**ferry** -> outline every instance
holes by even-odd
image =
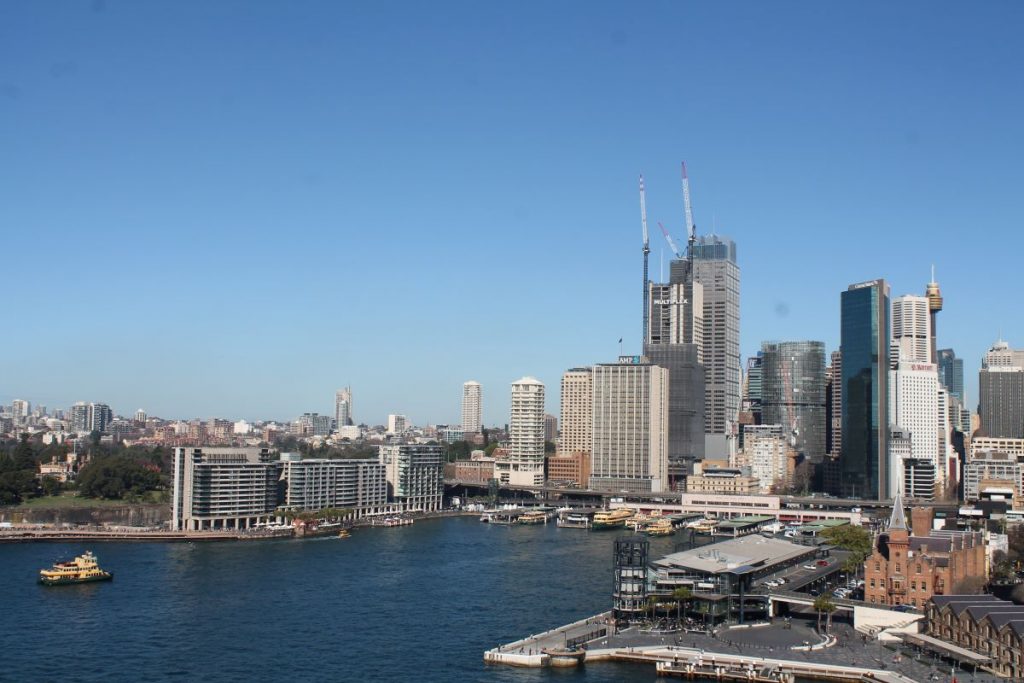
[[[603,530],[619,528],[623,528],[627,520],[632,518],[633,514],[630,510],[623,508],[612,510],[602,510],[595,513],[591,528],[594,530]]]
[[[344,539],[347,538],[351,537],[351,532],[347,529],[341,529],[338,534],[338,538]]]
[[[717,527],[717,521],[712,519],[706,519],[690,525],[690,526],[696,534],[703,535],[712,535]]]
[[[530,525],[537,524],[545,524],[547,521],[547,512],[536,510],[538,511],[532,511],[526,512],[518,516],[517,521],[520,524],[526,524]]]
[[[97,558],[90,550],[82,555],[77,557],[73,561],[57,563],[50,569],[40,570],[39,582],[44,585],[58,585],[83,583],[112,580],[113,574],[99,568]]]
[[[556,523],[559,528],[577,528],[588,529],[591,525],[591,516],[587,514],[583,513],[566,512],[562,511],[559,515]]]
[[[646,526],[645,531],[648,536],[669,536],[675,534],[675,530],[670,519],[665,518],[661,518]]]

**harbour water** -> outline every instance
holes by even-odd
[[[95,543],[91,545],[38,543],[0,545],[0,680],[25,681],[398,681],[656,681],[653,667],[596,662],[578,670],[524,669],[484,665],[484,650],[610,608],[612,545],[619,533],[556,528],[554,524],[531,526],[491,526],[466,517],[423,521],[407,527],[357,530],[349,539],[289,540],[195,544]],[[48,588],[35,585],[39,569],[87,550],[95,550],[102,567],[116,573],[113,583]],[[652,557],[674,550],[678,537],[650,539]]]

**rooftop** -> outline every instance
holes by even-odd
[[[787,561],[814,551],[807,546],[800,545],[787,541],[755,535],[732,539],[690,550],[670,554],[654,562],[654,566],[662,568],[685,568],[707,573],[722,573],[744,568],[767,566]]]

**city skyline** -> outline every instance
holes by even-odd
[[[458,423],[461,382],[473,376],[486,390],[485,424],[506,423],[511,381],[530,374],[549,386],[547,411],[556,411],[561,374],[570,367],[615,361],[620,337],[627,351],[640,353],[638,173],[646,175],[649,216],[684,238],[678,161],[689,165],[698,234],[719,233],[736,240],[743,277],[740,353],[745,360],[766,340],[818,339],[839,348],[839,294],[849,283],[884,277],[895,295],[924,295],[933,262],[944,299],[936,343],[963,358],[968,408],[977,406],[980,359],[997,337],[1024,346],[1024,322],[1002,313],[1000,292],[1016,292],[1014,256],[1022,243],[1011,201],[1022,178],[1015,157],[1022,94],[1006,86],[1020,53],[1006,15],[1022,13],[1016,6],[923,13],[917,5],[868,9],[665,8],[642,17],[608,6],[584,15],[553,7],[538,19],[530,9],[475,8],[450,25],[425,7],[400,18],[380,8],[315,5],[281,32],[286,10],[259,4],[233,38],[233,59],[201,27],[229,16],[229,9],[177,7],[169,24],[158,6],[111,5],[101,11],[70,5],[7,7],[2,122],[23,133],[9,143],[0,179],[11,193],[0,214],[9,253],[8,280],[20,283],[7,314],[25,328],[9,336],[0,363],[0,403],[19,398],[63,409],[80,400],[107,403],[119,414],[289,420],[308,411],[333,415],[332,392],[353,386],[356,421],[378,424],[398,410],[417,423]],[[359,32],[368,24],[389,26],[406,38],[377,47]],[[85,277],[110,294],[88,305],[68,297]],[[670,252],[656,233],[651,240],[651,279],[657,281]],[[40,265],[73,253],[76,264],[59,277]],[[442,324],[435,312],[455,306],[470,323]],[[194,47],[191,60],[171,62],[162,57],[184,42]],[[683,25],[691,42],[683,55],[670,45]],[[366,53],[375,55],[358,74],[345,68]],[[449,43],[477,57],[472,65],[459,62]],[[518,277],[525,262],[534,282]],[[273,57],[258,46],[277,44]]]

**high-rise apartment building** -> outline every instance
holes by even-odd
[[[668,490],[668,449],[669,371],[648,362],[646,358],[629,356],[614,364],[603,364],[593,367],[593,452],[590,488],[615,491],[654,492]]]
[[[985,355],[979,375],[979,413],[981,424],[980,435],[987,437],[1012,438],[1024,438],[1024,351],[1010,349],[1008,344],[1000,340]]]
[[[948,389],[950,395],[963,405],[964,399],[964,386],[963,359],[957,358],[954,349],[941,349],[937,351],[939,378],[940,383]]]
[[[317,413],[305,413],[295,421],[296,433],[301,436],[328,436],[331,432],[331,417],[328,415],[321,415]],[[229,433],[233,431],[233,423],[227,422],[225,426]]]
[[[31,412],[31,405],[29,401],[20,399],[16,399],[12,401],[11,408],[12,417],[16,422],[27,419]]]
[[[462,427],[464,432],[480,432],[482,429],[482,387],[480,383],[475,381],[470,380],[463,384],[462,407]]]
[[[558,438],[558,419],[555,415],[545,414],[544,418],[545,428],[545,442],[555,443]]]
[[[741,359],[739,345],[740,315],[740,270],[738,265],[736,244],[729,238],[716,235],[706,235],[698,238],[692,249],[695,281],[703,286],[703,363],[705,367],[705,433],[716,435],[728,435],[736,422],[740,404]]]
[[[781,425],[790,446],[812,462],[819,462],[826,453],[826,409],[825,350],[823,342],[811,341],[767,342],[762,343],[761,391],[762,424]]]
[[[441,445],[416,444],[401,444],[379,446],[380,462],[385,468],[390,500],[402,511],[422,511],[427,512],[440,510],[443,505],[443,457]]]
[[[70,431],[78,433],[86,432],[90,431],[90,412],[88,403],[79,401],[69,408],[68,413],[68,421]]]
[[[585,453],[589,460],[592,449],[593,384],[591,368],[572,368],[563,374],[561,382],[561,403],[560,407],[561,425],[561,433],[558,445],[558,454],[568,456],[577,453]]]
[[[331,508],[352,510],[356,516],[387,512],[388,484],[384,464],[378,459],[307,459],[282,461],[283,498],[278,502],[281,508],[298,511]]]
[[[928,297],[923,296],[905,295],[892,299],[892,309],[891,314],[893,350],[896,352],[890,354],[890,364],[902,359],[920,363],[932,363],[932,342],[929,303]]]
[[[103,432],[107,431],[107,427],[113,419],[113,413],[109,405],[100,403],[90,403],[88,407],[88,431],[92,431]]]
[[[744,461],[750,468],[750,474],[759,481],[759,493],[771,493],[775,487],[782,487],[791,481],[795,462],[795,454],[790,445],[789,430],[778,424],[744,425]]]
[[[889,471],[887,453],[888,423],[887,390],[889,361],[889,287],[883,278],[852,285],[841,294],[842,414],[842,449],[839,463],[842,495],[884,499],[889,490]]]
[[[525,377],[512,384],[508,447],[507,456],[495,461],[495,475],[501,483],[516,485],[544,485],[545,385],[537,379],[530,377]]]
[[[274,459],[269,449],[251,448],[179,448],[175,449],[173,465],[172,530],[242,529],[272,520],[277,506],[277,488],[282,464]]]
[[[352,395],[351,388],[345,388],[335,392],[335,425],[337,429],[353,424],[352,409]]]
[[[141,426],[145,425],[148,418],[146,411],[142,409],[136,411],[134,418],[135,422]]]
[[[393,435],[402,435],[408,430],[408,421],[406,415],[390,414],[388,416],[387,433]]]
[[[940,398],[936,365],[904,359],[897,362],[895,369],[889,371],[888,424],[890,428],[890,445],[888,489],[884,498],[894,497],[900,491],[909,495],[912,489],[904,479],[905,465],[892,442],[896,432],[909,437],[910,449],[909,458],[930,462],[937,477],[936,485],[940,487],[944,483],[945,452],[940,450],[941,437],[939,403],[945,400],[945,394]],[[923,497],[919,491],[915,491],[915,496],[929,499],[934,496],[935,490]]]

